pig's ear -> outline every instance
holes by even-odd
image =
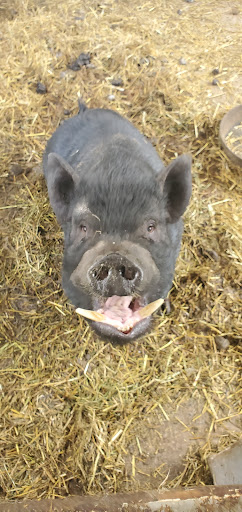
[[[160,177],[160,181],[163,192],[163,196],[166,202],[166,208],[168,216],[168,222],[173,223],[177,221],[184,213],[189,203],[192,188],[191,165],[192,160],[190,155],[185,154],[172,161],[162,174]]]
[[[78,180],[76,172],[62,157],[54,153],[50,153],[48,156],[47,166],[48,188],[50,202],[60,224],[62,225],[66,222],[71,201],[75,192],[75,186]]]

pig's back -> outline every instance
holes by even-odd
[[[84,158],[87,159],[89,153],[98,148],[98,146],[105,147],[105,142],[108,144],[119,135],[126,138],[130,146],[130,141],[134,140],[135,152],[137,151],[137,142],[139,146],[140,157],[144,159],[152,167],[155,172],[159,172],[164,166],[156,151],[148,140],[128,121],[112,110],[104,109],[83,109],[78,115],[65,121],[56,131],[48,142],[44,156],[44,169],[46,174],[46,166],[48,154],[54,152],[63,157],[68,163],[74,167]]]

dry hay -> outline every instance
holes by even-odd
[[[204,484],[211,482],[206,456],[227,446],[240,436],[239,416],[241,409],[239,354],[241,307],[239,300],[240,264],[239,242],[240,170],[232,166],[218,145],[218,126],[223,115],[230,107],[242,102],[241,51],[242,18],[238,2],[201,0],[191,3],[179,0],[105,2],[72,0],[14,0],[10,3],[3,0],[0,7],[1,72],[0,91],[1,175],[1,206],[3,239],[1,244],[2,284],[0,370],[1,427],[0,444],[0,482],[2,498],[59,496],[76,490],[83,493],[112,492],[146,486]],[[166,162],[178,154],[189,150],[193,155],[193,198],[185,219],[185,233],[172,294],[171,315],[157,314],[152,334],[130,346],[116,348],[97,340],[84,320],[80,320],[64,297],[60,282],[62,246],[62,235],[50,207],[43,178],[37,171],[46,141],[62,119],[77,112],[78,94],[90,106],[112,107],[128,117],[151,139]],[[185,462],[178,474],[169,474],[169,465],[161,457],[166,441],[165,432],[176,422],[182,428],[179,439],[181,452],[185,434],[196,443],[184,453]],[[91,66],[74,71],[67,67],[82,52],[91,52]],[[39,81],[47,87],[47,94],[36,94],[36,86]],[[154,442],[153,467],[145,466]],[[122,77],[123,86],[112,87],[112,79]],[[193,427],[199,421],[205,430]],[[182,57],[187,64],[178,63]],[[218,85],[211,85],[215,77]]]

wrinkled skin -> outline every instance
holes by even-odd
[[[107,323],[91,322],[92,326],[103,339],[123,343],[136,339],[149,331],[151,318],[139,319],[139,308],[159,298],[166,298],[172,284],[175,264],[179,252],[183,228],[182,216],[189,202],[191,191],[191,158],[187,155],[181,156],[165,168],[154,148],[134,126],[112,110],[96,109],[90,110],[81,104],[79,114],[63,123],[48,142],[44,156],[44,169],[51,205],[64,232],[65,244],[63,267],[63,285],[66,295],[76,307],[103,312],[107,318]],[[123,326],[123,331],[111,324],[116,322]]]

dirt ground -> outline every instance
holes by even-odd
[[[231,164],[221,149],[218,138],[219,123],[226,111],[242,101],[241,49],[242,45],[242,9],[239,1],[214,0],[133,2],[124,1],[84,2],[77,0],[14,0],[10,2],[2,0],[0,7],[0,136],[1,289],[0,332],[0,495],[2,499],[46,497],[80,493],[97,493],[212,483],[207,461],[208,456],[230,445],[241,436],[241,373],[241,303],[240,299],[241,269],[240,243],[241,237],[241,170]],[[50,207],[41,168],[42,155],[46,142],[60,122],[76,113],[78,96],[90,107],[113,108],[129,119],[151,140],[166,163],[179,154],[189,151],[193,156],[193,197],[185,218],[185,231],[171,296],[171,314],[157,313],[151,334],[127,347],[115,347],[105,344],[94,335],[84,320],[77,318],[61,288],[61,267],[63,236]],[[82,52],[90,54],[89,64],[73,70],[73,62]],[[122,78],[119,86],[112,85],[112,80]]]

